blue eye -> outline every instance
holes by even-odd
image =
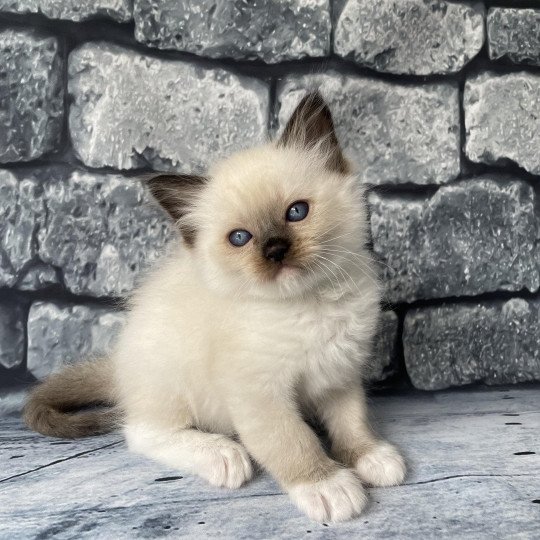
[[[290,206],[287,211],[286,216],[287,221],[296,222],[305,219],[308,214],[309,210],[309,206],[307,202],[297,201]]]
[[[235,230],[230,233],[229,238],[230,243],[236,247],[240,247],[246,245],[252,237],[252,236],[248,231],[244,230]]]

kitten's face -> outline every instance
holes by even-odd
[[[339,286],[336,282],[343,279],[343,263],[351,258],[350,252],[357,253],[365,241],[365,215],[363,198],[354,178],[328,169],[318,153],[298,149],[270,145],[240,153],[219,164],[210,171],[210,181],[192,214],[193,224],[198,233],[194,252],[200,263],[201,270],[213,286],[231,292],[237,291],[260,297],[288,297],[303,294],[324,285]]]
[[[278,142],[236,154],[214,166],[206,178],[161,176],[150,181],[150,188],[157,199],[178,222],[198,269],[210,287],[225,293],[268,298],[288,298],[330,288],[337,292],[349,274],[347,268],[358,264],[357,255],[366,242],[366,214],[363,192],[354,176],[349,173],[347,164],[340,151],[329,110],[318,94],[311,94],[300,103]]]

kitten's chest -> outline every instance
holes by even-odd
[[[337,306],[332,305],[328,306],[315,306],[310,310],[298,315],[298,328],[302,328],[304,337],[304,347],[307,353],[315,354],[319,353],[326,354],[337,348],[341,348],[355,339],[355,329],[358,323],[356,314],[351,310],[349,305],[341,305]]]
[[[340,386],[361,374],[361,367],[366,358],[373,330],[377,322],[378,308],[376,298],[368,301],[365,297],[353,297],[337,302],[316,302],[280,305],[282,306],[258,304],[254,310],[243,314],[241,323],[229,327],[237,339],[238,349],[243,349],[254,373],[261,372],[273,380],[279,379],[305,381],[306,389],[311,395],[330,387]]]
[[[300,340],[304,358],[301,366],[303,378],[315,387],[337,385],[341,384],[343,379],[349,379],[352,371],[358,371],[363,358],[360,353],[367,334],[363,330],[363,318],[361,308],[355,300],[331,304],[313,306],[311,310],[298,314],[296,324],[297,336]]]

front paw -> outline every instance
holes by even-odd
[[[373,486],[391,486],[401,484],[405,478],[406,468],[404,461],[398,450],[390,444],[384,441],[380,441],[368,451],[360,456],[356,462],[355,469],[360,478],[365,482]]]
[[[316,482],[299,484],[289,489],[290,496],[293,501],[307,516],[316,521],[323,522],[336,522],[348,520],[359,515],[367,502],[367,497],[359,479],[352,471],[345,469],[340,469],[327,478]]]
[[[220,487],[225,487],[230,489],[234,489],[238,488],[251,478],[253,474],[252,466],[249,456],[243,446],[227,438],[216,437],[216,443],[203,447],[199,451],[197,473],[211,484]]]

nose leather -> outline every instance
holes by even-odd
[[[265,243],[263,250],[264,257],[269,260],[276,263],[283,261],[284,258],[290,247],[290,243],[287,239],[279,238],[271,238]]]

